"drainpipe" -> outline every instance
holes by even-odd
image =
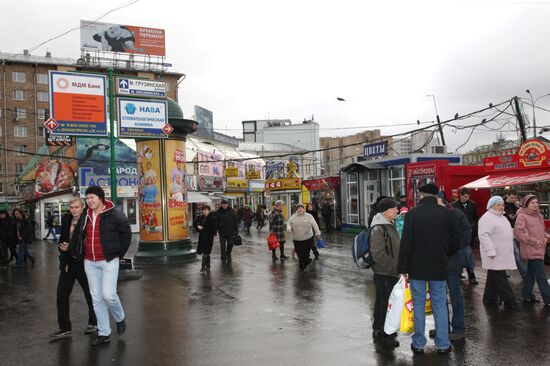
[[[35,142],[35,153],[39,152],[38,151],[38,133],[37,129],[38,125],[37,101],[37,64],[34,65],[33,80],[33,90],[34,110],[34,114],[35,124],[34,128]]]
[[[3,74],[3,110],[4,124],[3,133],[4,141],[3,145],[4,149],[7,148],[7,109],[6,86],[6,69],[5,58],[2,62]],[[4,179],[2,179],[4,185],[3,190],[5,195],[7,195],[7,191],[8,183],[7,181],[8,177],[6,173],[8,168],[8,155],[6,150],[4,150],[4,168],[2,173]]]

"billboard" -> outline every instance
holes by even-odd
[[[70,164],[56,160],[50,160],[40,163],[36,171],[35,178],[35,197],[41,197],[41,196],[72,188],[75,178],[73,169]]]
[[[118,24],[95,22],[80,20],[80,28],[81,48],[101,51],[130,53],[161,56],[165,56],[165,30],[135,26]]]
[[[209,139],[214,139],[213,122],[213,112],[206,109],[195,105],[195,119],[198,124],[197,131],[194,133],[198,136],[203,137]]]
[[[167,101],[135,99],[118,97],[118,136],[122,138],[128,137],[139,138],[149,137],[166,138],[172,132],[172,128],[166,130],[168,122],[167,107]]]
[[[166,170],[166,190],[168,193],[168,215],[167,220],[168,240],[181,240],[188,237],[187,224],[187,195],[185,165],[185,141],[177,140],[168,140],[165,142]]]
[[[51,133],[62,135],[92,135],[107,136],[107,78],[103,75],[56,71],[50,70],[49,75],[50,106],[51,118],[46,122]]]
[[[137,168],[140,182],[139,186],[140,206],[140,236],[142,241],[161,241],[164,239],[163,230],[163,223],[161,197],[161,174],[160,149],[160,141],[155,140],[137,142],[138,160]]]

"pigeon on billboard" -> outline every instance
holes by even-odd
[[[135,26],[87,21],[80,20],[81,29],[81,48],[95,50],[112,52],[144,54],[148,55],[165,56],[165,30]]]

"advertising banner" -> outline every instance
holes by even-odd
[[[223,177],[223,169],[222,156],[219,154],[199,151],[197,155],[199,171],[199,176],[204,176]]]
[[[194,133],[198,136],[203,137],[209,139],[214,139],[213,122],[213,112],[199,106],[195,106],[194,110],[195,112],[195,119],[198,124],[197,131]]]
[[[448,165],[448,161],[434,161],[431,163],[426,163],[422,162],[416,163],[410,163],[406,165],[407,202],[410,208],[414,206],[420,201],[420,195],[419,188],[425,184],[432,183],[440,185],[440,167],[444,165]]]
[[[228,166],[225,169],[225,177],[228,178],[238,178],[239,176],[239,169],[235,166],[235,162],[227,162]]]
[[[271,191],[280,190],[288,190],[301,189],[301,178],[284,178],[282,179],[277,179],[269,180],[265,181],[265,190]]]
[[[151,137],[160,138],[166,138],[172,130],[171,125],[167,131],[168,126],[167,105],[166,101],[123,98],[117,98],[118,112],[118,136],[122,138],[126,137],[141,138]]]
[[[67,163],[55,160],[50,160],[40,164],[36,170],[35,181],[35,197],[38,197],[71,188],[75,180],[73,168]]]
[[[224,184],[224,180],[222,177],[204,176],[200,176],[199,178],[199,182],[198,186],[200,191],[213,192],[223,192],[225,189]]]
[[[94,50],[114,52],[131,53],[160,56],[165,56],[165,30],[135,26],[107,23],[94,22],[82,20],[80,22],[80,30],[81,48]]]
[[[63,135],[86,135],[107,136],[107,130],[107,78],[103,75],[56,71],[50,70],[49,75],[50,109],[51,117],[45,124],[52,134]]]
[[[261,179],[262,177],[263,164],[260,162],[251,161],[253,162],[250,162],[246,163],[246,178],[249,179]]]
[[[162,227],[163,223],[161,199],[160,152],[160,142],[152,140],[137,142],[137,149],[138,153],[137,164],[139,180],[140,214],[140,236],[142,241],[163,241],[163,236]]]
[[[228,178],[227,181],[227,191],[239,192],[243,192],[247,191],[248,187],[248,182],[246,179],[232,178]]]
[[[528,140],[519,147],[516,154],[512,155],[497,156],[493,157],[488,157],[484,159],[484,166],[486,172],[506,171],[519,170],[547,167],[550,165],[550,153],[542,142],[535,140]]]
[[[46,129],[45,132],[46,145],[49,146],[72,146],[74,141],[73,142],[73,137],[65,135],[54,135],[50,133],[48,129]]]
[[[181,240],[188,237],[187,224],[187,197],[185,165],[185,141],[177,140],[167,140],[165,143],[166,169],[166,190],[168,193],[168,240]]]

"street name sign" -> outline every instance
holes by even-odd
[[[45,125],[53,134],[63,135],[107,136],[107,77],[102,75],[49,70],[49,86],[51,119],[47,121]],[[59,125],[54,127],[54,121]]]
[[[147,97],[166,98],[166,83],[162,81],[147,80],[139,79],[134,79],[122,77],[117,77],[116,81],[117,89],[117,94],[138,97]]]
[[[172,127],[168,124],[167,107],[167,102],[162,100],[151,100],[132,98],[119,97],[117,102],[118,110],[118,136],[122,138],[130,137],[133,138],[145,138],[149,137],[162,138],[166,138],[172,131]]]

